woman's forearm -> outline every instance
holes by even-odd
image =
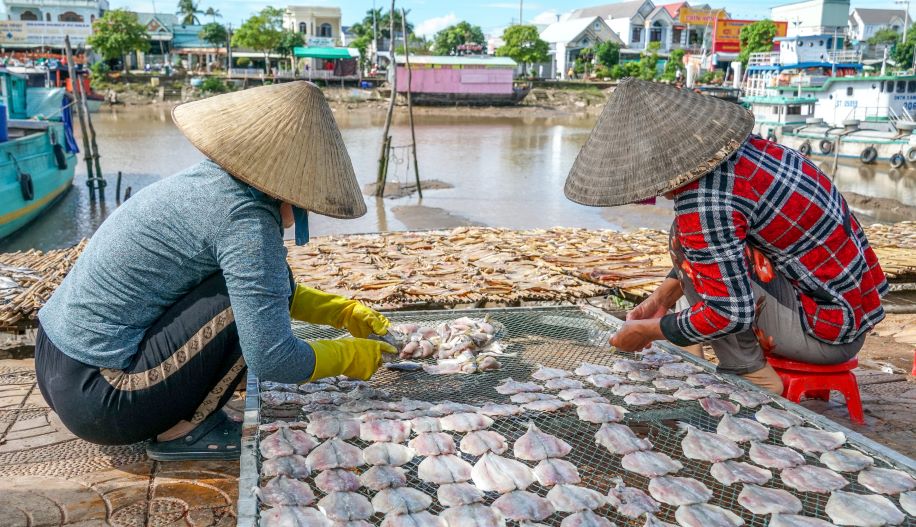
[[[673,307],[678,300],[683,296],[683,291],[679,280],[675,278],[666,278],[656,291],[660,302],[669,309]]]

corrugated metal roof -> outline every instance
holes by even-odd
[[[409,57],[411,64],[450,65],[462,65],[485,66],[491,67],[498,66],[502,66],[508,68],[514,68],[518,65],[515,61],[507,57],[483,56],[439,56],[417,55],[412,55]],[[404,63],[405,57],[399,54],[395,57],[398,64]]]
[[[639,9],[644,5],[645,0],[630,0],[632,1],[621,2],[596,6],[574,10],[569,18],[591,18],[597,16],[604,18],[631,18],[638,13]]]

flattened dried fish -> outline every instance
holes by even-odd
[[[564,377],[557,378],[548,380],[545,384],[545,388],[552,390],[558,390],[579,389],[583,388],[583,383],[575,379]]]
[[[646,521],[642,527],[677,527],[677,525],[665,522],[658,520],[655,516],[651,514],[646,514]]]
[[[318,509],[324,513],[330,520],[339,522],[365,520],[372,516],[374,512],[371,504],[367,498],[360,494],[353,492],[332,492],[327,495],[318,502]]]
[[[804,464],[805,460],[803,456],[791,448],[755,442],[752,442],[748,452],[750,459],[755,463],[764,467],[771,468],[783,469]]]
[[[726,460],[712,465],[710,472],[715,479],[724,485],[729,486],[738,482],[762,485],[769,481],[772,477],[772,471],[758,467],[748,463],[730,460]]]
[[[694,386],[707,386],[713,384],[720,383],[723,381],[715,376],[711,374],[705,373],[698,373],[687,376],[685,380],[689,385]]]
[[[787,491],[780,489],[775,489],[763,487],[751,484],[745,484],[737,500],[743,507],[755,514],[764,514],[783,513],[794,514],[802,511],[802,504],[799,499]]]
[[[593,390],[589,389],[580,388],[578,389],[569,389],[563,390],[558,393],[558,397],[563,400],[568,401],[579,399],[599,398],[602,396]]]
[[[652,448],[652,444],[649,440],[638,437],[629,426],[622,424],[604,423],[595,434],[596,443],[607,448],[612,454],[624,455],[638,451],[648,450]]]
[[[570,515],[564,518],[561,522],[560,527],[614,527],[613,523],[606,519],[589,510],[585,510]]]
[[[848,485],[848,481],[841,475],[829,469],[810,465],[803,465],[799,466],[787,468],[782,471],[781,478],[784,484],[789,487],[804,492],[826,493],[843,488]]]
[[[610,390],[615,395],[621,397],[635,393],[651,393],[655,392],[655,388],[642,384],[617,384]]]
[[[916,488],[916,480],[908,474],[899,470],[875,467],[871,467],[858,473],[858,482],[875,493],[893,495]]]
[[[280,475],[270,480],[261,487],[256,489],[255,492],[261,502],[272,507],[285,506],[307,506],[312,504],[315,500],[315,496],[308,484],[302,481],[290,478],[284,475]]]
[[[626,470],[649,477],[655,477],[677,472],[684,467],[679,461],[671,459],[669,456],[663,453],[652,451],[639,451],[626,454],[621,460],[621,466]]]
[[[431,483],[441,484],[466,482],[471,479],[471,465],[456,455],[448,454],[428,457],[421,461],[418,467],[418,477],[422,480]]]
[[[376,512],[380,512],[386,514],[410,514],[424,510],[431,505],[432,499],[424,493],[418,490],[407,487],[394,487],[380,490],[372,499],[371,503]]]
[[[320,439],[325,439],[336,437],[344,440],[351,439],[358,436],[360,431],[360,422],[353,418],[338,416],[330,416],[324,418],[310,421],[306,430],[310,434]]]
[[[453,454],[457,452],[457,448],[451,435],[441,432],[430,432],[421,434],[411,440],[407,445],[419,455],[424,456],[431,456],[449,454]]]
[[[729,396],[730,399],[738,404],[747,408],[756,408],[763,404],[770,402],[770,397],[762,393],[744,390],[737,391],[733,391]]]
[[[553,412],[561,410],[571,405],[572,403],[556,399],[547,399],[545,400],[536,400],[523,404],[522,407],[526,410],[542,412]]]
[[[532,392],[524,392],[510,396],[511,403],[522,404],[539,400],[560,400],[557,396],[552,394]]]
[[[587,510],[593,510],[601,507],[606,504],[606,498],[600,493],[593,490],[578,486],[566,484],[558,484],[551,489],[547,494],[547,499],[557,511],[572,513]]]
[[[353,472],[343,469],[329,469],[318,474],[314,479],[316,487],[324,493],[329,493],[337,491],[344,492],[355,492],[361,485],[359,479]]]
[[[447,509],[441,513],[440,517],[446,521],[448,527],[504,527],[506,524],[504,519],[500,513],[492,508],[479,503],[462,506]]]
[[[677,362],[675,363],[665,364],[659,367],[658,371],[660,375],[667,377],[684,377],[701,372],[703,368],[686,362]]]
[[[511,404],[501,404],[489,402],[482,406],[479,412],[481,414],[493,417],[502,417],[521,414],[524,410],[518,406]]]
[[[407,463],[417,455],[413,449],[397,443],[382,442],[373,444],[363,450],[363,456],[366,464],[373,465],[386,465],[399,466]]]
[[[259,442],[259,449],[262,456],[267,459],[276,457],[294,455],[292,454],[305,455],[318,445],[317,441],[305,432],[287,427],[282,427]]]
[[[702,408],[710,415],[714,417],[719,417],[727,413],[734,415],[740,410],[740,407],[731,402],[716,398],[703,398],[698,400]]]
[[[428,410],[434,413],[429,415],[438,414],[447,415],[457,413],[464,413],[468,412],[472,413],[477,412],[480,408],[468,404],[449,401],[443,401],[428,408]]]
[[[291,455],[289,456],[282,456],[266,460],[262,463],[261,474],[262,477],[267,477],[283,475],[293,478],[305,478],[309,476],[311,472],[307,461],[305,457],[297,455]]]
[[[532,373],[531,377],[535,379],[545,381],[557,378],[569,377],[574,374],[567,370],[547,367],[539,364],[539,369]]]
[[[680,388],[671,395],[680,400],[697,400],[703,398],[716,398],[719,396],[712,391],[702,388],[696,388],[688,386]]]
[[[493,502],[492,507],[498,511],[506,518],[517,521],[541,521],[555,512],[554,508],[550,501],[535,494],[526,491],[518,490],[510,492],[499,497]]]
[[[307,427],[307,423],[299,421],[289,421],[277,420],[272,422],[259,425],[259,431],[268,432],[275,432],[281,428],[305,429]]]
[[[612,366],[612,371],[620,373],[627,373],[644,369],[650,368],[650,365],[637,361],[626,359],[617,359]]]
[[[379,527],[448,527],[444,519],[436,516],[427,511],[420,511],[412,514],[398,514],[392,513],[386,516]]]
[[[508,449],[508,444],[505,438],[500,434],[494,431],[486,430],[482,430],[469,433],[460,440],[460,451],[476,457],[482,455],[487,452],[493,452],[500,455]]]
[[[873,458],[855,450],[841,448],[834,450],[825,452],[821,454],[820,461],[832,470],[839,472],[857,472],[874,464]]]
[[[326,516],[314,508],[295,506],[281,506],[265,510],[260,513],[259,527],[328,527],[331,525]]]
[[[601,388],[610,388],[625,383],[628,379],[615,374],[607,373],[605,374],[597,374],[591,375],[586,378],[586,381],[595,386]]]
[[[755,418],[763,424],[777,428],[786,429],[791,427],[800,425],[804,422],[802,418],[787,411],[774,408],[770,406],[764,406],[755,413]]]
[[[574,372],[577,376],[586,377],[601,374],[610,374],[614,372],[610,367],[586,362],[582,362],[580,366],[575,369]]]
[[[679,379],[669,378],[658,378],[660,379],[655,379],[652,383],[654,387],[658,390],[665,391],[672,391],[677,390],[684,387],[689,387],[691,386],[684,381]]]
[[[713,463],[740,457],[745,453],[734,441],[714,433],[705,432],[683,422],[678,425],[686,429],[687,433],[681,443],[684,455],[689,458]]]
[[[668,394],[652,393],[632,393],[624,397],[624,402],[629,405],[634,406],[646,406],[654,404],[661,404],[675,402],[677,399]]]
[[[662,476],[650,480],[648,487],[649,492],[653,498],[660,502],[676,506],[708,502],[712,496],[712,492],[708,487],[698,480],[691,478],[672,476]]]
[[[514,490],[524,490],[535,481],[535,476],[528,466],[518,461],[502,457],[492,453],[486,453],[476,462],[471,472],[474,484],[483,491],[488,492],[492,491],[504,493]]]
[[[653,514],[659,510],[659,505],[656,501],[643,491],[634,487],[626,487],[622,479],[616,479],[616,486],[611,489],[608,495],[608,503],[621,514],[629,518],[637,518],[645,514]]]
[[[886,497],[877,495],[864,495],[841,491],[834,491],[829,498],[825,508],[827,514],[835,524],[862,527],[881,527],[885,525],[898,525],[906,519],[905,515]]]
[[[767,527],[835,527],[833,523],[823,520],[800,515],[784,514],[773,514]]]
[[[638,382],[647,382],[652,381],[659,376],[655,371],[647,370],[638,370],[636,371],[632,371],[627,374],[627,378],[631,381]]]
[[[349,444],[337,438],[331,438],[326,441],[314,449],[306,458],[306,462],[311,469],[319,471],[336,468],[354,468],[362,464],[363,460],[362,452],[359,448]]]
[[[900,505],[906,513],[911,515],[916,516],[916,491],[909,492],[900,493],[899,500]]]
[[[599,424],[617,422],[622,420],[627,410],[617,405],[602,403],[596,404],[582,405],[577,408],[578,418],[583,421]]]
[[[497,392],[503,395],[511,395],[526,392],[539,392],[544,390],[543,386],[532,382],[520,382],[508,377],[499,385],[495,388]]]
[[[486,416],[475,413],[456,413],[441,418],[440,423],[443,430],[448,430],[462,433],[485,429],[493,424],[493,420]]]
[[[421,416],[411,419],[410,424],[412,431],[418,435],[423,433],[432,432],[437,432],[441,431],[441,425],[438,417]]]
[[[845,433],[839,432],[830,432],[803,426],[798,426],[787,429],[782,436],[782,442],[787,446],[799,449],[805,452],[823,452],[835,449],[843,445],[846,441]]]
[[[566,460],[560,459],[544,459],[534,467],[533,472],[539,483],[545,487],[549,487],[559,484],[575,484],[580,483],[581,479],[576,466]]]
[[[531,421],[528,425],[527,432],[517,439],[514,444],[513,451],[516,458],[532,461],[539,461],[548,458],[558,458],[563,457],[571,451],[572,447],[567,443],[561,439],[549,434],[543,432]]]
[[[717,506],[706,503],[701,504],[687,505],[678,507],[675,513],[675,517],[679,525],[683,527],[741,527],[745,522],[740,517],[729,511]]]
[[[764,441],[768,438],[769,434],[768,428],[757,422],[749,419],[733,417],[729,414],[724,414],[717,427],[717,434],[718,434],[737,442],[744,442],[753,440]]]
[[[386,465],[378,465],[372,467],[364,473],[360,475],[359,480],[362,486],[374,490],[380,490],[392,487],[400,487],[406,485],[406,476],[404,471],[401,467]]]
[[[453,483],[439,486],[437,490],[438,501],[444,506],[449,507],[456,507],[481,502],[485,499],[481,490],[474,485],[469,483]]]
[[[360,439],[369,442],[385,442],[402,443],[408,439],[410,432],[410,422],[401,420],[380,419],[360,423]]]

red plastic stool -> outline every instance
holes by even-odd
[[[828,401],[831,390],[837,390],[844,395],[851,421],[864,424],[864,417],[857,380],[852,371],[858,364],[857,357],[843,363],[832,365],[816,365],[768,355],[767,360],[779,375],[784,385],[783,397],[793,402],[799,402],[802,396],[806,394],[810,397]]]

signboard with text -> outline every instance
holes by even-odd
[[[706,25],[711,24],[718,19],[724,19],[728,17],[727,12],[723,9],[717,9],[713,10],[707,9],[697,9],[684,6],[680,8],[678,12],[679,20],[681,24],[698,25]]]
[[[713,34],[713,52],[736,53],[740,52],[740,30],[745,26],[758,21],[756,20],[748,20],[720,19],[715,22]],[[776,37],[784,37],[787,33],[787,22],[781,21],[775,21],[777,30]]]
[[[72,45],[76,47],[86,44],[87,38],[91,35],[92,27],[90,23],[82,22],[55,22],[33,21],[16,21],[0,20],[0,46],[27,47],[37,47],[41,46],[56,47],[63,47],[65,36],[69,35]]]

